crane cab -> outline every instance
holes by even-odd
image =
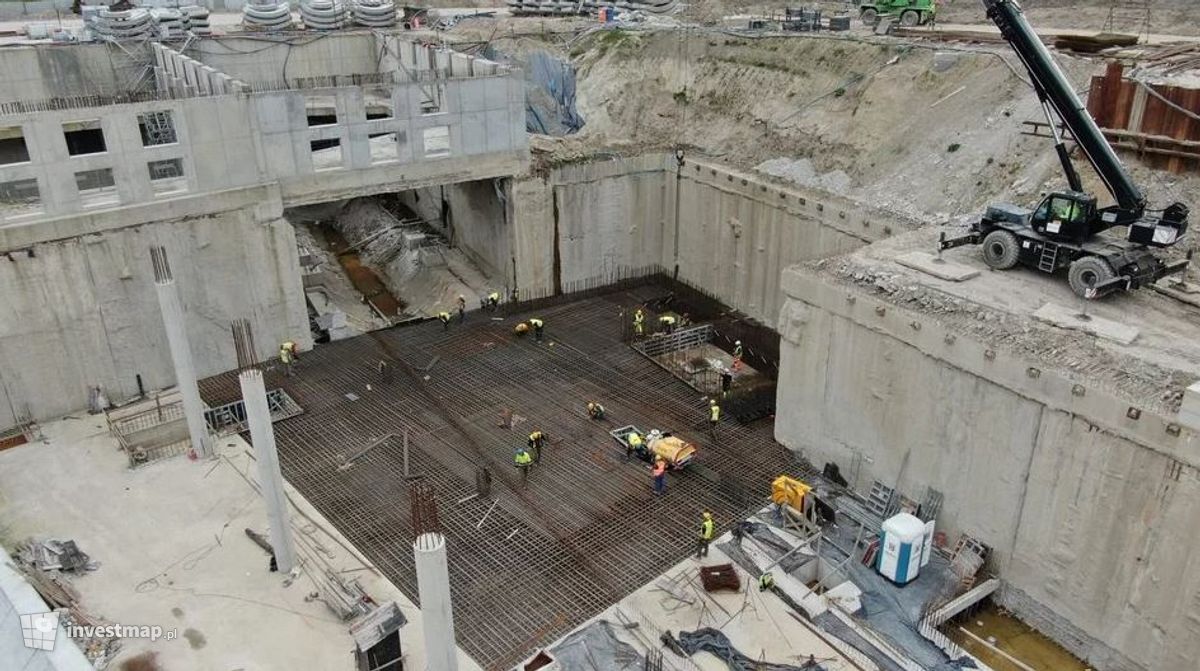
[[[1032,214],[1029,223],[1032,229],[1039,234],[1049,239],[1058,241],[1081,242],[1094,234],[1092,227],[1096,214],[1096,199],[1093,195],[1072,191],[1050,193],[1046,196]]]

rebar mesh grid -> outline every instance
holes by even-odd
[[[373,449],[340,472],[338,466],[379,435],[410,431],[410,473],[419,475],[438,497],[440,522],[447,539],[458,642],[487,669],[507,669],[658,575],[693,551],[702,511],[709,510],[723,528],[765,504],[771,479],[785,472],[801,478],[812,471],[773,440],[773,424],[721,422],[715,440],[708,434],[706,402],[699,394],[621,342],[622,312],[647,299],[644,286],[495,320],[488,311],[468,313],[466,325],[453,324],[447,333],[435,322],[384,331],[319,347],[299,361],[294,378],[268,372],[270,386],[282,386],[307,412],[274,425],[285,477],[409,597],[419,602],[411,546],[414,536],[408,492],[416,480],[405,478],[402,452],[396,441]],[[648,464],[629,461],[607,431],[624,423],[669,430],[698,445],[700,468],[670,475],[666,496],[654,497]],[[512,456],[533,429],[544,430],[550,439],[524,488]],[[226,403],[238,395],[235,374],[225,374],[200,383],[208,404]],[[513,335],[512,326],[533,315],[546,321],[545,343]],[[491,498],[472,497],[478,467],[492,471]],[[595,399],[607,407],[606,421],[589,420],[585,405]],[[396,374],[381,376],[379,362],[387,362]]]

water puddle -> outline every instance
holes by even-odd
[[[395,319],[405,305],[394,296],[376,273],[361,261],[357,251],[350,249],[350,245],[343,235],[332,226],[324,225],[321,229],[326,242],[354,286],[363,296],[367,303],[371,305],[377,313],[389,321]]]
[[[1006,614],[993,604],[989,603],[973,614],[961,616],[943,627],[943,632],[966,650],[996,671],[1085,671],[1090,668],[1051,640],[1014,617]],[[1006,654],[998,653],[982,643],[980,638]]]

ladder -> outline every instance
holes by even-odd
[[[1046,241],[1042,246],[1038,266],[1039,270],[1046,272],[1053,272],[1056,268],[1057,258],[1060,245],[1054,242]]]

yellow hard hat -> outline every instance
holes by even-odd
[[[712,516],[711,512],[706,511],[703,513],[703,517],[707,519],[711,519],[713,517]]]

